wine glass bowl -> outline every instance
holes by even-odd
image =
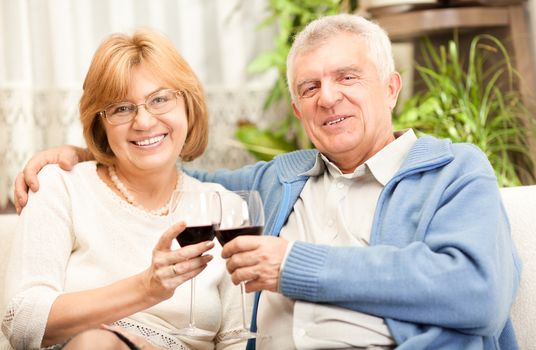
[[[186,225],[185,229],[176,238],[181,248],[185,246],[213,240],[215,236],[216,229],[219,225],[221,220],[221,202],[218,191],[193,191],[175,190],[172,195],[168,211],[169,223],[172,225],[180,221],[184,221]],[[190,302],[189,323],[187,327],[175,331],[174,334],[183,335],[192,338],[204,338],[212,336],[213,333],[196,327],[194,314],[195,306],[195,277],[190,280]]]
[[[256,191],[229,191],[220,193],[221,204],[222,208],[222,217],[219,225],[216,229],[216,237],[222,246],[228,243],[238,236],[247,235],[261,235],[264,227],[264,210],[260,194]],[[247,325],[246,316],[246,300],[245,283],[240,281],[242,312],[242,329],[224,336],[223,339],[247,339],[256,338],[257,334],[251,330]]]
[[[222,246],[238,236],[245,235],[262,235],[264,224],[264,211],[262,201],[257,191],[230,191],[220,193],[222,205],[222,216],[220,224],[216,231],[216,237]]]

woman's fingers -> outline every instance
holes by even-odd
[[[169,227],[167,231],[164,232],[161,236],[154,249],[155,252],[160,250],[168,251],[171,247],[172,242],[179,233],[183,231],[186,226],[186,224],[182,221]]]
[[[187,260],[170,265],[170,272],[173,277],[186,274],[197,269],[205,267],[214,257],[211,255],[203,255],[193,259]]]
[[[145,273],[145,283],[148,295],[154,297],[158,300],[162,300],[170,297],[178,286],[199,274],[213,258],[213,256],[205,253],[214,247],[214,242],[210,241],[187,246],[176,250],[170,250],[171,243],[170,238],[176,233],[170,234],[175,230],[172,228],[163,234],[153,251],[153,259],[150,267]],[[184,229],[184,224],[182,223],[177,226],[180,232]]]

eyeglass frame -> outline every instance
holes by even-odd
[[[180,90],[168,89],[162,89],[150,94],[145,100],[145,103],[139,104],[135,104],[131,102],[127,101],[121,101],[112,103],[106,106],[103,110],[98,112],[97,115],[105,119],[107,123],[114,126],[126,124],[133,121],[137,117],[139,110],[139,106],[144,106],[145,110],[152,115],[161,115],[167,113],[177,106],[177,101],[179,96],[183,97],[184,93]],[[155,113],[147,109],[147,101],[153,96],[163,92],[169,92],[174,92],[175,101],[175,105],[170,109],[164,112],[159,113]],[[115,105],[121,104],[122,103],[129,103],[135,107],[135,112],[132,117],[132,118],[126,121],[119,123],[112,123],[107,116],[106,111],[109,108]]]

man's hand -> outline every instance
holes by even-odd
[[[237,284],[242,281],[246,282],[246,291],[249,292],[261,290],[268,290],[274,292],[278,291],[278,283],[281,265],[285,255],[288,243],[285,239],[277,237],[265,236],[240,236],[225,245],[222,251],[222,257],[227,260],[227,268],[231,276],[233,283]]]
[[[53,148],[36,153],[28,162],[21,173],[16,178],[14,192],[14,202],[17,213],[20,214],[22,208],[26,205],[28,197],[28,190],[30,189],[35,192],[39,190],[39,185],[37,177],[38,172],[47,164],[58,164],[63,169],[69,171],[78,162],[93,159],[87,150],[74,146],[66,145],[57,148]]]

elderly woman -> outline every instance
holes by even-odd
[[[201,86],[196,76],[168,39],[157,33],[146,30],[137,32],[132,36],[112,35],[98,48],[85,79],[80,105],[81,120],[85,139],[94,161],[77,164],[72,172],[66,172],[54,165],[46,166],[38,177],[43,186],[39,192],[33,193],[20,218],[5,293],[10,297],[1,328],[16,349],[49,347],[55,349],[130,349],[158,347],[172,349],[243,349],[245,344],[239,341],[222,341],[224,336],[240,328],[239,289],[232,284],[222,261],[209,262],[214,256],[205,253],[214,247],[214,242],[204,242],[180,248],[172,246],[175,236],[185,228],[183,223],[170,226],[167,214],[168,203],[174,189],[222,190],[218,185],[202,183],[182,173],[176,166],[177,160],[190,161],[203,153],[207,143],[207,111]],[[203,301],[196,310],[197,326],[209,332],[210,336],[194,339],[176,336],[173,332],[189,323],[189,280],[197,275],[197,298]],[[217,251],[214,260],[222,259]]]

